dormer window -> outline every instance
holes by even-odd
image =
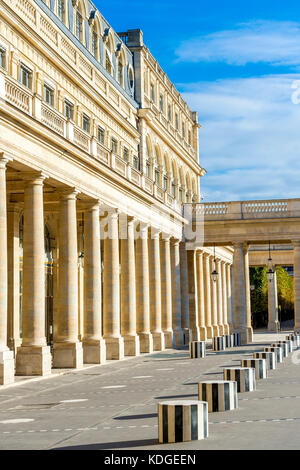
[[[109,74],[112,75],[112,66],[110,58],[107,52],[106,51],[105,67]]]
[[[57,13],[59,18],[63,23],[65,20],[65,0],[58,0],[57,9]]]
[[[6,50],[0,46],[0,67],[2,68],[6,68]]]
[[[163,112],[164,112],[164,99],[162,93],[160,96],[160,111]]]
[[[93,27],[92,34],[92,53],[94,57],[97,57],[98,51],[98,37]]]
[[[79,11],[77,9],[76,14],[75,32],[76,37],[80,40],[81,40],[82,36],[82,17]]]
[[[170,123],[172,120],[172,109],[171,105],[168,105],[168,119]]]

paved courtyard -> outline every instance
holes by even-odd
[[[294,364],[291,355],[273,371],[269,371],[269,379],[257,381],[257,391],[239,394],[239,410],[209,414],[209,438],[203,441],[162,445],[158,444],[157,437],[158,433],[157,402],[169,399],[197,399],[197,382],[204,379],[223,378],[222,367],[239,365],[240,359],[249,356],[280,337],[285,338],[287,332],[274,335],[261,332],[255,335],[255,341],[252,345],[229,349],[216,354],[209,349],[206,359],[190,360],[187,350],[170,350],[116,362],[111,360],[107,365],[92,367],[43,380],[19,379],[18,385],[0,388],[0,449],[104,449],[108,450],[127,449],[156,451],[162,450],[229,449],[300,449],[300,365]]]

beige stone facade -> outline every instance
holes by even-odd
[[[137,30],[116,34],[92,4],[83,0],[3,0],[0,5],[0,296],[0,384],[12,383],[14,375],[49,375],[52,368],[80,368],[84,364],[102,364],[108,359],[119,359],[181,345],[191,339],[209,339],[218,332],[229,332],[231,323],[231,304],[230,271],[232,263],[232,250],[217,248],[216,255],[219,265],[218,300],[211,300],[216,287],[210,277],[210,264],[215,257],[210,248],[187,251],[183,236],[184,217],[183,204],[200,201],[200,179],[205,173],[198,160],[198,120],[143,43],[142,32]]]

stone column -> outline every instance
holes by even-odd
[[[197,298],[198,294],[197,285],[197,279],[196,256],[196,251],[192,250],[187,250],[188,275],[189,301],[189,327],[191,331],[191,336],[190,341],[200,341],[200,335],[198,317],[198,305]]]
[[[244,242],[234,243],[233,270],[234,296],[234,332],[240,333],[241,339],[242,344],[247,344],[249,341],[247,322],[246,289],[245,263],[244,248]]]
[[[208,253],[204,253],[204,294],[205,316],[205,321],[207,336],[208,339],[211,339],[213,336],[212,319],[211,304],[211,284],[210,261],[210,256]]]
[[[101,260],[100,229],[99,203],[94,203],[90,208],[85,211],[84,216],[84,311],[83,350],[83,359],[84,363],[88,363],[101,364],[105,362],[106,358],[106,346],[102,336],[101,285]]]
[[[280,327],[278,319],[278,307],[277,284],[277,277],[275,267],[276,266],[272,266],[273,272],[274,270],[274,275],[272,280],[268,280],[268,330],[271,331],[278,332]]]
[[[140,222],[139,227],[138,237],[136,241],[136,280],[137,302],[137,330],[140,340],[140,351],[143,353],[149,353],[153,351],[153,339],[150,330],[150,310],[149,279],[149,270],[148,247],[148,225]]]
[[[43,182],[45,178],[41,173],[37,174],[27,173],[22,175],[25,180],[24,202],[23,270],[22,309],[22,345],[17,349],[16,362],[16,375],[47,375],[51,374],[51,360],[50,347],[46,344],[45,330],[45,263],[44,230],[43,189]]]
[[[205,310],[204,287],[204,276],[203,255],[203,251],[196,251],[197,273],[197,278],[198,286],[197,284],[198,302],[198,317],[200,337],[200,341],[206,341],[207,338],[205,322]]]
[[[106,359],[112,359],[116,360],[124,358],[124,341],[120,333],[120,274],[119,251],[118,215],[118,211],[108,212],[108,218],[107,231],[105,232],[104,247],[104,263],[103,286],[103,334],[106,344]]]
[[[57,316],[54,317],[53,354],[53,367],[58,368],[81,368],[83,364],[83,353],[82,344],[78,338],[79,332],[78,309],[78,261],[77,238],[77,224],[76,203],[77,191],[72,188],[60,192],[59,219],[59,235],[58,239],[59,247],[58,303]]]
[[[160,260],[160,232],[152,229],[151,232],[151,237],[149,240],[149,271],[150,293],[150,326],[153,339],[153,350],[158,351],[165,349],[165,338],[162,331],[161,300],[161,283]]]
[[[124,340],[124,352],[125,356],[138,356],[140,353],[139,337],[136,332],[136,288],[135,265],[135,219],[132,217],[127,220],[125,229],[127,236],[123,239],[121,239],[121,316],[121,334]]]
[[[300,331],[300,240],[295,240],[294,242],[293,240],[294,252],[294,300],[295,320],[295,331]]]
[[[227,335],[230,333],[230,330],[228,322],[228,302],[227,295],[228,297],[227,286],[227,280],[226,263],[222,261],[221,264],[222,284],[222,289],[223,309],[223,320],[224,334]]]
[[[231,270],[232,266],[231,265],[227,263],[226,266],[226,279],[227,299],[227,320],[229,327],[229,333],[233,332],[232,331],[232,298],[231,279]]]
[[[171,239],[171,264],[172,286],[172,318],[173,340],[173,346],[180,347],[184,345],[183,331],[181,327],[181,297],[180,274],[180,251],[179,247],[180,243],[178,239]]]
[[[235,330],[235,299],[234,280],[234,268],[233,263],[230,268],[230,276],[231,294],[231,317],[232,331]]]
[[[189,344],[190,339],[189,320],[189,301],[188,280],[187,257],[187,251],[185,247],[185,243],[181,241],[180,246],[180,273],[181,295],[181,326],[183,331],[184,339],[184,344]]]
[[[219,333],[218,319],[217,298],[217,281],[213,281],[211,277],[211,274],[214,270],[216,266],[215,265],[214,260],[215,259],[211,258],[210,263],[210,272],[211,292],[211,303],[212,321],[213,335],[214,337],[219,336],[220,332]]]
[[[222,275],[221,262],[218,258],[216,261],[216,269],[218,273],[218,276],[216,284],[217,284],[217,312],[219,332],[219,335],[224,335],[225,331],[224,327],[223,308],[223,302]]]
[[[248,245],[244,243],[244,253],[245,273],[245,277],[246,299],[246,320],[248,331],[248,342],[252,342],[253,340],[252,318],[251,311],[251,303],[250,282],[249,262],[248,253]]]
[[[168,236],[162,235],[161,244],[161,281],[162,311],[162,327],[165,338],[165,348],[172,348],[173,341],[172,318],[172,298],[171,275],[171,270],[170,247],[170,237]]]
[[[0,153],[0,385],[4,385],[12,383],[14,380],[14,353],[7,346],[7,316],[8,312],[7,307],[8,282],[7,261],[7,216],[6,193],[6,166],[9,160],[3,153]]]
[[[8,346],[16,355],[17,348],[21,345],[20,330],[20,257],[19,242],[20,214],[21,210],[19,205],[14,203],[9,203],[7,209],[7,236],[8,258]]]

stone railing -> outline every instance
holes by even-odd
[[[5,99],[10,103],[17,107],[19,109],[26,113],[31,114],[32,110],[32,93],[16,82],[8,77],[6,77],[5,82]]]
[[[56,132],[63,136],[65,136],[65,124],[66,120],[61,116],[61,114],[56,111],[45,103],[42,103],[41,108],[41,121],[47,126]]]
[[[219,202],[193,204],[193,208],[195,216],[204,216],[205,220],[230,220],[253,219],[271,218],[294,217],[300,217],[300,198],[296,199],[261,200],[247,201]]]

